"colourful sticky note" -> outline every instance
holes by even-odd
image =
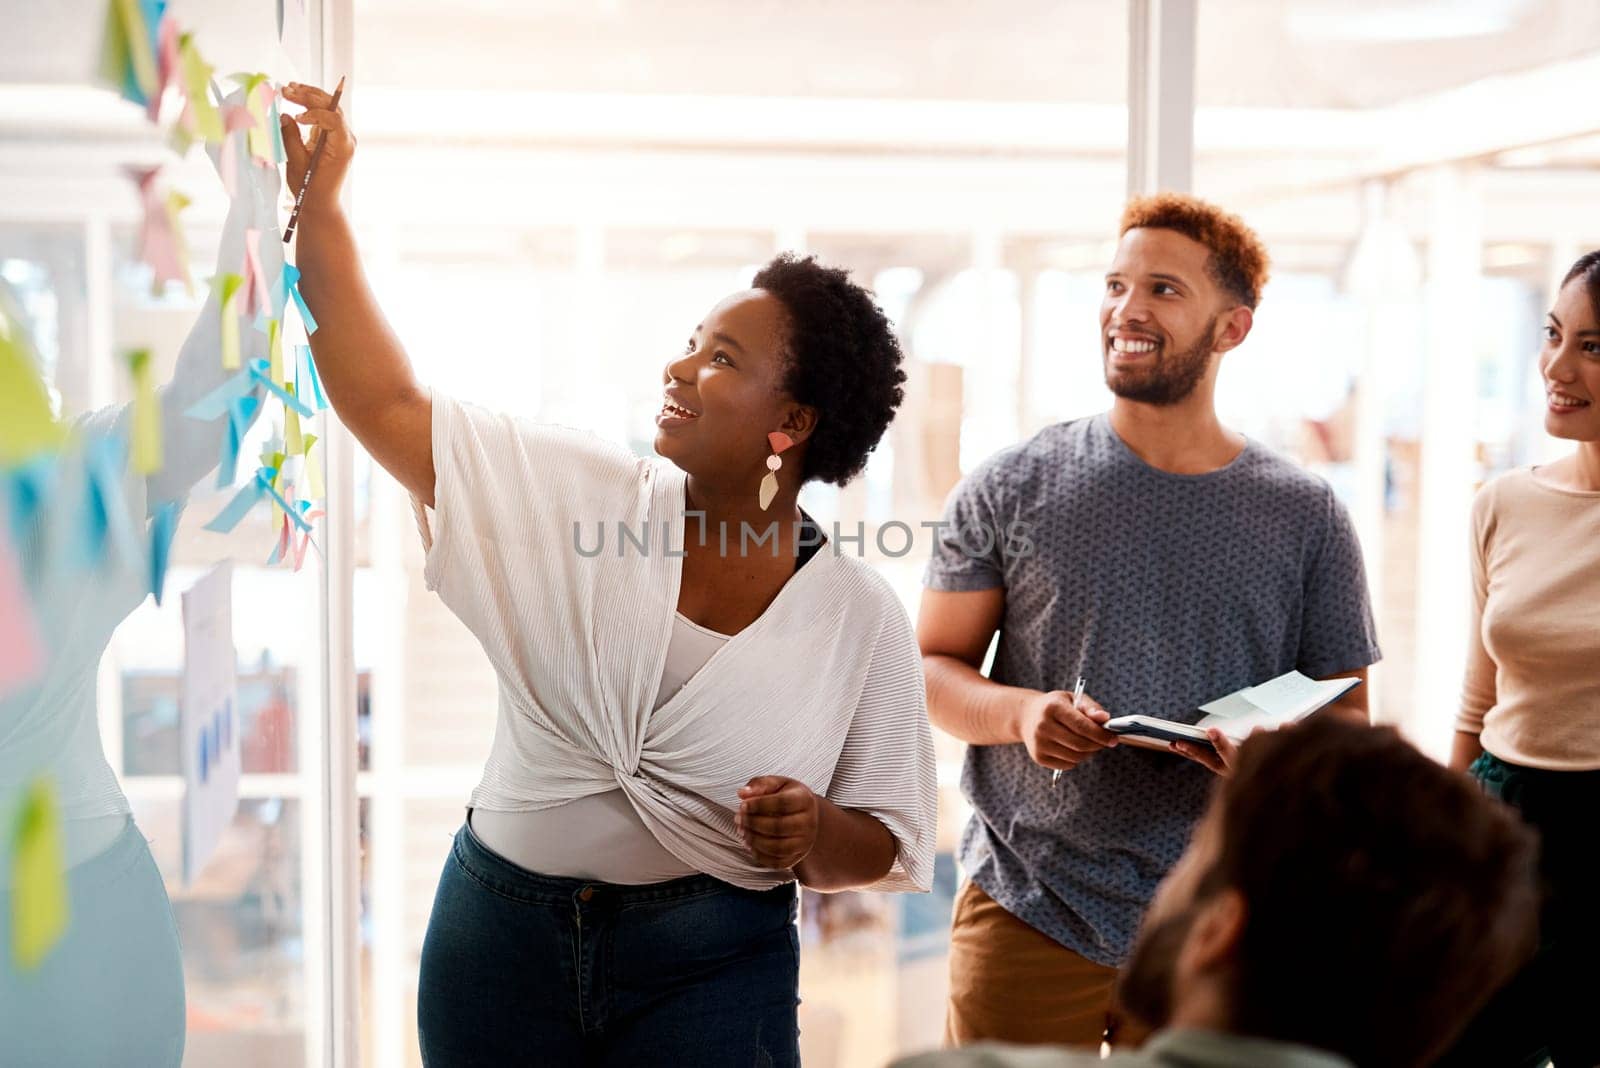
[[[0,523],[0,699],[36,681],[44,669],[46,658],[45,650],[22,569],[13,551],[6,525]]]
[[[266,278],[261,265],[259,250],[261,232],[255,228],[247,228],[245,232],[245,251],[243,268],[244,314],[253,317],[270,304],[270,295]]]
[[[150,530],[150,590],[158,607],[162,603],[165,578],[170,557],[170,551],[181,511],[180,501],[171,501],[157,510],[151,521]]]
[[[263,474],[271,469],[262,469],[241,488],[219,514],[204,526],[206,530],[221,533],[231,532],[243,518],[265,495],[265,483]]]
[[[246,84],[246,105],[253,120],[247,135],[247,142],[251,158],[267,166],[275,163],[272,142],[267,126],[270,108],[275,98],[275,92],[264,74],[256,74]]]
[[[167,87],[175,82],[180,70],[178,47],[179,31],[175,20],[159,15],[156,20],[157,87],[147,104],[147,118],[152,122],[158,121],[161,103]]]
[[[13,841],[12,900],[13,957],[20,971],[31,971],[38,967],[63,936],[67,927],[69,908],[60,820],[53,788],[48,779],[40,778],[27,789],[20,811]]]
[[[181,281],[192,293],[192,282],[189,275],[187,250],[178,220],[178,212],[188,205],[188,199],[175,191],[162,195],[157,180],[158,168],[150,168],[130,171],[140,188],[143,216],[139,237],[139,258],[152,268],[153,291],[159,295],[166,282]]]
[[[285,263],[283,274],[285,284],[287,291],[292,297],[298,309],[308,337],[316,332],[318,326],[301,293],[299,285],[300,273],[297,267],[291,264]]]
[[[304,470],[307,482],[308,498],[315,500],[323,500],[326,495],[320,464],[312,448],[318,440],[317,436],[312,434],[304,434],[303,441]]]
[[[85,472],[85,500],[80,514],[79,543],[80,565],[89,568],[98,567],[110,551],[118,567],[133,567],[140,558],[140,551],[132,528],[124,490],[124,475],[127,459],[120,439],[106,435],[85,437],[83,452]]]
[[[294,570],[297,572],[301,570],[308,547],[315,547],[310,530],[302,534],[295,553]],[[305,519],[313,523],[325,514],[322,510],[310,510],[308,501],[301,501],[301,506],[307,509]]]
[[[128,353],[127,358],[133,380],[135,394],[132,412],[132,464],[139,474],[150,475],[162,469],[161,415],[154,386],[150,349],[139,349]]]
[[[296,353],[296,379],[297,395],[304,397],[311,397],[317,410],[326,410],[328,405],[312,353],[310,345],[296,345],[295,349]]]
[[[280,491],[285,481],[284,463],[286,456],[281,450],[275,451],[275,446],[270,446],[263,454],[263,464],[274,472],[268,482],[267,489],[272,499],[271,516],[271,524],[274,529],[283,521],[283,513],[287,509]]]
[[[239,316],[236,297],[243,281],[240,275],[226,272],[215,281],[219,288],[219,313],[221,317],[221,354],[222,366],[226,369],[236,369],[241,366],[240,351]]]
[[[48,392],[38,370],[38,362],[31,345],[18,322],[0,306],[0,466],[20,463],[40,453],[58,448],[67,436],[65,430],[54,417]]]
[[[283,363],[281,322],[277,319],[270,319],[267,324],[269,360],[269,377],[275,382],[281,385],[288,384]]]
[[[159,92],[157,61],[152,45],[153,37],[139,0],[111,0],[108,8],[101,49],[100,74],[103,81],[117,88],[124,97],[145,107]]]
[[[269,566],[274,566],[288,561],[292,555],[292,538],[290,521],[286,515],[281,521],[279,527],[279,537],[273,551],[265,563]]]
[[[31,531],[36,518],[54,492],[60,458],[54,454],[43,454],[0,475],[0,486],[8,490],[0,504],[0,511],[9,506],[12,538],[17,544],[21,544]]]
[[[285,411],[285,450],[289,456],[299,456],[303,454],[304,448],[299,414],[295,408],[286,406]],[[284,387],[286,391],[293,395],[295,387],[291,384]]]
[[[230,402],[228,410],[228,425],[224,430],[221,456],[219,462],[217,488],[225,488],[232,485],[236,477],[238,459],[244,438],[260,404],[259,397],[246,393]]]
[[[257,358],[251,361],[248,372],[255,382],[277,397],[288,407],[299,413],[303,418],[312,418],[315,412],[305,404],[288,388],[272,380],[268,359]]]
[[[195,291],[190,269],[190,260],[184,233],[178,215],[191,204],[191,199],[178,191],[169,191],[166,198],[166,208],[168,223],[168,228],[176,255],[178,275],[190,295]]]
[[[224,139],[224,129],[220,113],[208,98],[209,84],[213,68],[205,62],[194,42],[192,33],[179,36],[179,60],[182,87],[186,96],[185,122],[188,128],[208,143],[217,143]]]
[[[286,162],[286,153],[282,136],[282,129],[279,110],[277,106],[275,94],[269,110],[268,124],[272,141],[272,162],[276,165],[280,165]]]

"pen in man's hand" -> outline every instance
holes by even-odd
[[[1077,679],[1074,688],[1072,702],[1075,710],[1084,692],[1086,683],[1084,677],[1080,675]],[[1053,790],[1059,782],[1062,774],[1062,769],[1055,769],[1052,773],[1051,786]]]

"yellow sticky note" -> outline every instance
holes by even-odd
[[[281,320],[271,319],[268,324],[269,358],[269,373],[271,381],[281,386],[287,386],[287,381],[283,364]]]
[[[190,205],[192,199],[177,191],[168,191],[166,199],[166,208],[171,235],[179,267],[186,290],[192,295],[195,290],[190,269],[190,260],[183,229],[178,215]]]
[[[319,462],[312,448],[319,439],[314,434],[304,434],[303,439],[305,476],[307,481],[308,495],[312,500],[323,500],[325,496],[324,484]]]
[[[68,921],[69,905],[60,822],[53,789],[48,779],[40,778],[30,786],[22,804],[13,845],[12,900],[13,954],[19,970],[30,971],[36,968],[65,933]]]
[[[130,352],[127,357],[134,385],[135,395],[132,413],[132,462],[136,472],[147,475],[157,472],[162,468],[161,416],[156,396],[151,367],[151,353],[147,348]]]
[[[221,317],[221,352],[222,366],[226,369],[236,369],[241,368],[239,326],[239,318],[236,299],[243,280],[239,274],[228,273],[219,276],[216,283],[219,288],[219,313]]]
[[[30,344],[18,323],[0,306],[0,466],[22,462],[39,453],[57,448],[66,438],[65,430],[54,418],[48,392],[42,379]]]
[[[285,405],[285,451],[288,456],[298,456],[302,454],[304,449],[299,415],[295,409]],[[295,394],[295,386],[291,384],[286,384],[283,389],[291,395]]]
[[[269,464],[276,472],[271,480],[272,488],[282,495],[284,487],[284,475],[283,468],[286,457],[283,452],[276,452],[271,455]],[[277,530],[282,526],[285,520],[284,512],[274,498],[271,507],[271,530]]]
[[[108,6],[100,63],[100,75],[103,80],[121,92],[124,97],[144,105],[160,91],[156,60],[143,10],[137,0],[112,0]]]
[[[183,86],[197,134],[208,143],[220,143],[225,135],[221,115],[208,96],[208,88],[213,68],[205,62],[194,42],[192,34],[183,34],[179,40],[179,52]]]

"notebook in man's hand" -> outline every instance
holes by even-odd
[[[1143,715],[1129,715],[1112,719],[1104,726],[1131,744],[1170,749],[1173,742],[1183,741],[1214,749],[1206,733],[1213,727],[1220,729],[1235,741],[1240,741],[1255,729],[1273,729],[1299,721],[1336,700],[1362,681],[1355,678],[1340,678],[1324,681],[1312,679],[1295,670],[1258,685],[1245,688],[1201,706],[1199,710],[1208,714],[1194,725]]]

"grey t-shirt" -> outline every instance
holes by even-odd
[[[1200,476],[1174,475],[1149,466],[1132,453],[1103,415],[1053,426],[983,462],[952,494],[924,583],[933,590],[964,591],[1005,587],[1005,605],[992,680],[1043,691],[1071,689],[1077,675],[1112,716],[1139,713],[1195,723],[1200,704],[1296,668],[1315,678],[1356,670],[1379,660],[1362,557],[1349,517],[1326,483],[1252,440],[1227,467]],[[983,890],[1015,916],[1091,960],[1113,966],[1124,959],[1155,886],[1180,855],[1211,789],[1212,773],[1179,755],[1124,746],[1098,753],[1051,786],[1051,772],[1033,762],[1020,744],[968,747],[962,785],[976,810],[961,843],[961,865]]]

